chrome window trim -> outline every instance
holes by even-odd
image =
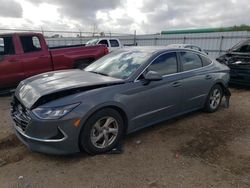
[[[209,65],[203,66],[199,68],[193,69],[191,70],[178,72],[170,74],[165,75],[161,76],[164,78],[169,76],[178,75],[182,73],[190,72],[201,69],[206,68],[214,64],[214,61],[207,57],[201,53],[193,52],[194,51],[188,50],[186,51],[191,51],[193,53],[197,55],[202,56],[211,60],[211,63]],[[138,80],[138,79],[151,64],[156,60],[159,56],[164,55],[168,53],[172,53],[175,52],[177,54],[179,52],[186,52],[185,50],[181,50],[181,51],[173,51],[165,52],[160,54],[151,61],[143,70],[136,78],[134,81],[134,82],[138,82],[141,80]],[[177,59],[177,64],[178,62],[178,57]]]
[[[58,128],[62,133],[64,137],[60,139],[42,139],[29,136],[22,131],[21,128],[20,128],[15,125],[14,126],[15,130],[21,135],[27,139],[28,139],[39,142],[47,142],[45,143],[52,142],[61,142],[67,139],[68,137],[64,131],[59,127]]]

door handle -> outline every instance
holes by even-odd
[[[209,80],[212,79],[212,76],[210,75],[206,75],[205,78],[205,79]]]
[[[181,86],[181,82],[177,82],[179,81],[172,83],[172,87],[180,87]]]

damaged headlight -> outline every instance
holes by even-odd
[[[39,107],[32,110],[32,111],[38,118],[43,119],[49,119],[53,120],[54,119],[58,119],[66,115],[67,114],[79,105],[81,103],[75,103],[77,104],[65,105],[67,106],[53,107]]]

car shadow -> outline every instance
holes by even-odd
[[[228,86],[232,89],[243,90],[250,90],[250,86],[244,85],[231,84]]]
[[[147,127],[143,128],[142,129],[135,132],[131,133],[126,136],[125,140],[128,139],[128,140],[133,139],[135,138],[133,137],[139,137],[140,135],[147,134],[148,132],[160,130],[165,127],[168,126],[168,127],[175,126],[176,122],[180,121],[186,118],[192,118],[198,115],[200,115],[204,113],[202,110],[195,110],[197,111],[190,112],[174,118],[164,121],[157,123]]]

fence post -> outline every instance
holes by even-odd
[[[43,36],[44,36],[44,32],[43,27],[41,27],[41,31]]]
[[[223,42],[224,36],[222,35],[220,39],[220,43],[219,52],[219,57],[221,55]]]
[[[134,45],[137,46],[136,41],[136,29],[134,32]]]
[[[80,32],[80,37],[79,35],[80,39],[80,43],[82,46],[82,34],[81,30],[79,30]]]
[[[157,37],[153,38],[155,39],[154,42],[154,46],[157,46],[157,42],[158,38]]]

